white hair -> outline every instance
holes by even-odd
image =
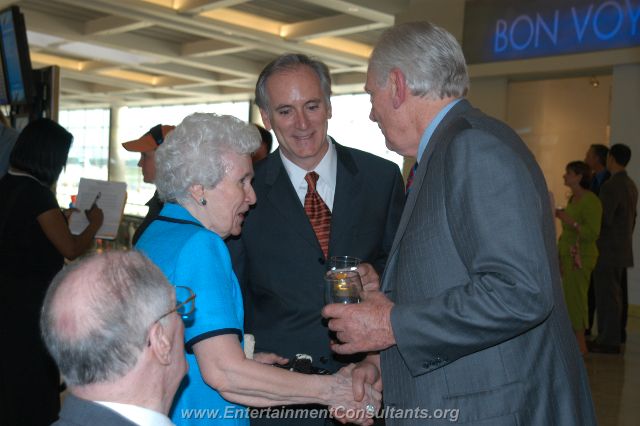
[[[255,126],[228,115],[221,116],[213,113],[195,113],[186,117],[167,137],[165,141],[156,151],[156,178],[155,182],[160,198],[166,201],[177,202],[188,200],[189,188],[193,185],[202,185],[206,188],[213,188],[229,170],[223,154],[231,152],[241,155],[250,155],[260,147],[260,134]]]
[[[466,95],[469,87],[469,79],[465,59],[461,48],[454,36],[447,31],[428,22],[414,22],[397,25],[385,31],[376,45],[369,61],[369,71],[373,72],[379,86],[383,87],[390,72],[394,69],[400,69],[405,77],[409,89],[414,96],[427,97],[431,99],[442,99],[446,97],[453,97],[458,98]]]

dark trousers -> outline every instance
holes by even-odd
[[[628,297],[627,274],[627,269],[625,269],[623,275],[621,285],[622,290],[621,335],[621,343],[626,343],[626,330],[628,315]],[[588,325],[587,334],[591,334],[593,326],[596,308],[595,293],[593,281],[593,276],[592,274],[588,292]]]
[[[626,268],[597,266],[594,270],[593,274],[596,308],[598,320],[598,333],[597,342],[602,345],[619,346],[622,341],[624,299],[623,282],[625,283]]]
[[[621,335],[621,343],[626,343],[626,330],[628,315],[628,297],[627,274],[627,269],[624,269],[621,285],[622,291],[622,300]]]
[[[588,293],[588,323],[587,334],[590,335],[592,330],[596,308],[595,296],[595,292],[593,280],[593,273],[590,278]]]

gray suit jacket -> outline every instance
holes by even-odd
[[[325,260],[317,239],[282,162],[280,155],[277,151],[257,165],[253,184],[257,197],[257,203],[247,216],[239,239],[228,241],[235,271],[241,284],[245,306],[245,331],[256,336],[256,351],[274,352],[290,358],[301,352],[311,355],[316,366],[335,372],[342,364],[333,355],[329,346],[329,334],[320,314],[324,301],[324,286]],[[337,152],[337,175],[330,234],[329,255],[346,255],[355,256],[371,263],[381,272],[384,267],[404,204],[404,192],[400,170],[395,164],[370,154],[335,144]]]
[[[597,243],[599,252],[598,267],[615,267],[624,268],[633,266],[632,238],[637,212],[638,191],[636,186],[624,170],[613,175],[601,186],[599,196],[602,203],[603,211],[602,223],[600,235]]]
[[[136,426],[136,424],[110,409],[94,402],[82,399],[70,394],[65,399],[64,404],[61,411],[59,420],[52,424],[54,426]]]
[[[464,100],[452,108],[436,129],[420,162],[401,220],[382,282],[382,289],[396,304],[390,317],[397,344],[381,354],[385,403],[392,410],[422,410],[423,419],[387,419],[387,425],[447,423],[454,417],[461,423],[480,425],[595,425],[595,417],[583,362],[577,349],[562,296],[553,223],[545,180],[534,158],[518,136],[507,126],[481,113]]]

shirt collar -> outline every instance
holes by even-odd
[[[462,97],[454,100],[441,109],[427,127],[421,138],[418,151],[417,162],[421,161],[422,156],[426,149],[432,135],[437,127],[444,118],[445,116],[456,104],[462,100]]]
[[[322,181],[327,185],[335,189],[336,182],[337,166],[337,153],[334,145],[330,141],[329,137],[327,137],[327,141],[329,147],[323,158],[317,166],[313,169],[320,177],[319,182]],[[285,169],[292,183],[295,188],[303,187],[306,192],[307,184],[304,178],[309,171],[308,171],[300,167],[285,157],[280,149],[279,154],[282,160]]]
[[[187,209],[176,203],[165,203],[160,213],[161,216],[172,217],[170,218],[192,221],[202,225],[200,221],[193,216]]]
[[[604,170],[601,171],[596,173],[596,178],[599,183],[602,183],[605,177],[608,172],[605,168]]]
[[[95,401],[95,402],[112,410],[131,421],[141,426],[174,426],[170,419],[165,415],[153,410],[129,404],[101,401]]]

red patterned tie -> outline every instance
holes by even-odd
[[[306,174],[305,179],[308,184],[308,188],[305,197],[304,208],[322,249],[325,258],[328,258],[328,250],[330,233],[331,219],[331,214],[330,210],[316,191],[316,186],[319,176],[316,172],[310,172]]]
[[[408,176],[406,184],[405,193],[406,191],[407,195],[413,182],[414,176],[418,166],[418,165],[417,161],[412,167]]]

